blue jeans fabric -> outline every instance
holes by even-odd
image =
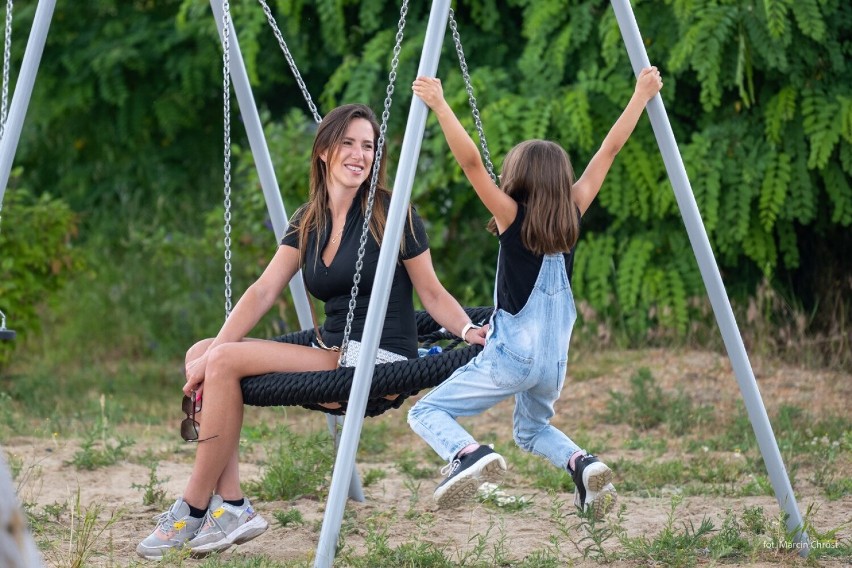
[[[566,377],[568,348],[576,314],[572,291],[566,275],[563,254],[546,255],[529,300],[515,316],[499,309],[493,314],[485,347],[481,353],[418,401],[411,409],[408,416],[409,425],[445,460],[451,461],[461,449],[477,441],[456,421],[457,417],[477,415],[511,396],[516,397],[513,418],[514,440],[524,450],[545,457],[558,467],[564,469],[571,455],[580,449],[568,436],[550,424],[554,411],[554,403],[559,397]]]

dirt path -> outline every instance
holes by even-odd
[[[590,543],[570,505],[571,494],[551,495],[530,485],[529,480],[511,464],[503,489],[510,494],[532,499],[534,505],[517,512],[475,503],[464,509],[436,511],[430,498],[438,477],[411,482],[387,456],[410,449],[424,467],[433,462],[426,446],[404,426],[407,405],[402,409],[372,420],[393,429],[395,446],[375,462],[359,460],[361,476],[369,469],[383,469],[387,476],[365,488],[366,502],[349,502],[343,530],[346,546],[362,554],[369,546],[371,520],[381,519],[390,548],[411,541],[433,543],[458,562],[482,544],[517,561],[541,550],[554,551],[555,541],[564,562],[579,566],[599,564],[595,559],[584,559],[581,549]],[[18,438],[3,441],[4,451],[21,470],[16,479],[20,498],[36,511],[55,511],[66,527],[71,525],[70,507],[78,498],[83,511],[100,507],[101,523],[115,512],[120,517],[99,540],[87,566],[126,566],[136,564],[135,545],[153,528],[151,517],[161,511],[141,505],[143,489],[149,482],[150,467],[140,458],[143,454],[174,456],[159,462],[157,473],[161,488],[171,499],[180,494],[190,473],[193,447],[178,445],[161,431],[137,431],[131,459],[92,471],[80,470],[69,464],[80,447],[77,440]],[[712,406],[717,423],[731,419],[741,405],[739,391],[726,358],[713,353],[695,352],[676,353],[657,351],[601,355],[568,371],[573,378],[563,394],[555,424],[569,433],[580,429],[592,439],[605,441],[606,461],[644,463],[682,458],[683,445],[671,438],[664,452],[632,447],[625,442],[637,433],[626,424],[604,424],[601,420],[611,390],[628,394],[631,378],[639,367],[650,368],[656,383],[666,392],[685,392],[694,404]],[[781,512],[774,496],[738,497],[685,495],[672,515],[672,498],[681,492],[677,485],[663,485],[651,494],[622,490],[619,500],[624,512],[614,521],[630,538],[658,536],[672,519],[678,532],[690,523],[697,527],[708,517],[719,530],[729,510],[739,517],[749,508],[761,507],[769,519],[777,519]],[[794,405],[816,417],[847,416],[852,402],[852,376],[771,365],[764,362],[755,364],[755,372],[770,417],[783,405]],[[257,509],[271,522],[268,533],[226,554],[263,555],[281,562],[311,558],[316,548],[325,503],[313,497],[287,502],[256,502]],[[852,495],[830,501],[805,467],[798,468],[794,489],[799,507],[820,533],[836,529],[836,537],[847,544],[852,536]],[[507,402],[466,423],[476,432],[486,432],[499,440],[497,448],[511,444],[511,404]],[[64,566],[70,544],[71,529],[57,535],[45,556],[47,566]],[[316,431],[324,427],[325,419],[317,414],[292,408],[287,414],[292,428]],[[746,563],[755,566],[799,563],[795,554],[767,552]],[[243,480],[257,478],[263,474],[262,452],[254,451],[243,460]],[[272,514],[296,508],[305,522],[283,528]],[[711,453],[713,461],[746,459],[734,449]],[[624,551],[614,536],[602,545],[605,555]],[[842,475],[849,476],[850,455],[847,451],[839,459]],[[849,560],[827,559],[818,564],[828,566],[849,566]],[[671,436],[663,428],[642,434],[647,438]],[[614,562],[613,566],[639,566],[647,563],[635,560]],[[247,421],[271,419],[261,412]],[[553,515],[554,510],[562,510],[562,521]],[[553,509],[557,499],[565,503]]]

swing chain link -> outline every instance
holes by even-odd
[[[262,7],[269,23],[292,72],[312,114],[315,121],[318,125],[322,121],[321,117],[304,82],[274,17],[268,5],[265,0],[258,0]]]
[[[7,0],[6,5],[5,26],[2,83],[2,98],[0,101],[0,141],[4,137],[7,120],[8,100],[8,94],[10,78],[11,41],[12,27],[13,5],[13,0]]]
[[[399,59],[408,9],[408,0],[403,0],[401,8],[390,71],[379,134],[372,169],[368,200],[360,240],[347,317],[340,353],[340,364],[344,360],[345,354],[348,347],[358,294],[365,249],[369,233],[369,226],[372,215],[376,190],[383,152],[387,127],[389,119]]]
[[[5,133],[5,129],[7,120],[8,98],[8,94],[10,78],[11,41],[13,8],[13,0],[7,0],[6,4],[5,27],[2,80],[2,98],[0,98],[0,140],[2,140]],[[2,199],[0,199],[0,224],[2,221]],[[5,327],[5,316],[1,328]]]
[[[452,32],[452,36],[458,57],[469,101],[483,153],[483,158],[488,172],[495,184],[499,185],[497,176],[495,175],[488,148],[482,123],[473,90],[472,82],[469,73],[454,15],[454,11],[450,8],[449,13],[449,24]]]
[[[230,98],[230,10],[228,0],[223,0],[223,27],[222,34],[223,56],[223,78],[224,142],[224,249],[225,271],[225,320],[229,317],[232,308],[231,271],[231,142],[231,132],[230,115],[231,111]]]

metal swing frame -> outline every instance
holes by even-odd
[[[795,497],[728,299],[660,94],[656,94],[646,107],[704,283],[749,415],[779,505],[786,514],[786,526],[803,555],[807,555],[810,544]],[[356,368],[349,405],[352,416],[344,425],[314,564],[315,568],[331,568],[342,522],[345,504],[345,479],[353,469],[367,400],[371,370],[370,366],[359,363]],[[418,97],[413,97],[403,142],[399,169],[393,190],[385,237],[388,244],[399,244],[404,213],[409,201],[428,109]],[[369,304],[365,329],[371,332],[363,338],[362,351],[365,361],[374,358],[378,348],[376,327],[383,319],[389,294],[392,246],[382,246],[373,297],[376,301]],[[435,76],[443,37],[450,14],[450,0],[435,0],[431,8],[418,75]],[[629,0],[611,0],[635,76],[650,63]]]
[[[13,0],[7,0],[6,7],[4,34],[3,65],[2,70],[2,93],[0,96],[0,139],[1,141],[5,133],[5,127],[8,114],[8,93],[10,78],[11,40],[13,12]],[[6,328],[6,315],[0,308],[0,341],[5,340],[9,341],[14,339],[16,335],[15,331]],[[0,232],[2,229],[2,195],[0,195]]]
[[[658,93],[646,107],[704,283],[779,505],[786,514],[787,529],[803,556],[808,554],[810,542],[741,337],[661,98]],[[381,248],[373,294],[367,315],[361,362],[374,360],[378,349],[379,331],[386,312],[396,248],[400,242],[428,111],[426,104],[414,97],[410,108],[397,176],[394,185],[385,233],[386,245]],[[359,363],[356,367],[349,407],[351,418],[344,424],[315,561],[315,567],[330,567],[333,562],[345,505],[347,486],[352,476],[373,365]],[[55,0],[39,0],[3,137],[0,141],[0,205],[5,193],[24,118],[55,5]],[[236,73],[231,72],[240,103],[267,202],[270,206],[270,214],[276,235],[283,234],[286,218],[256,111],[242,60],[239,55]],[[435,0],[431,8],[418,75],[435,75],[450,10],[450,0]],[[611,0],[613,8],[635,74],[650,63],[629,0]],[[221,12],[212,0],[211,7],[221,23]]]

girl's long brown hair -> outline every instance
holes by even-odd
[[[309,233],[315,231],[315,246],[319,247],[321,237],[330,221],[327,184],[328,178],[328,167],[326,161],[322,161],[321,154],[326,153],[329,164],[339,150],[342,140],[349,125],[354,119],[365,119],[372,125],[374,136],[374,148],[377,149],[380,126],[373,111],[364,104],[347,104],[336,108],[327,114],[319,125],[313,146],[311,160],[309,200],[302,208],[302,212],[298,226],[290,229],[298,232],[300,253],[300,264],[304,263],[308,243]],[[386,186],[386,160],[382,159],[379,168],[376,191],[370,223],[370,232],[377,242],[381,243],[387,219],[385,202],[390,193]],[[359,189],[362,212],[366,214],[372,171],[371,167],[370,174]]]
[[[574,173],[568,155],[562,147],[555,143],[543,140],[528,140],[517,145],[506,154],[501,175],[501,189],[527,209],[521,229],[521,237],[524,247],[536,255],[571,251],[579,236],[579,213],[572,199],[571,191],[574,180]],[[497,235],[496,221],[492,218],[488,224],[488,230]]]

